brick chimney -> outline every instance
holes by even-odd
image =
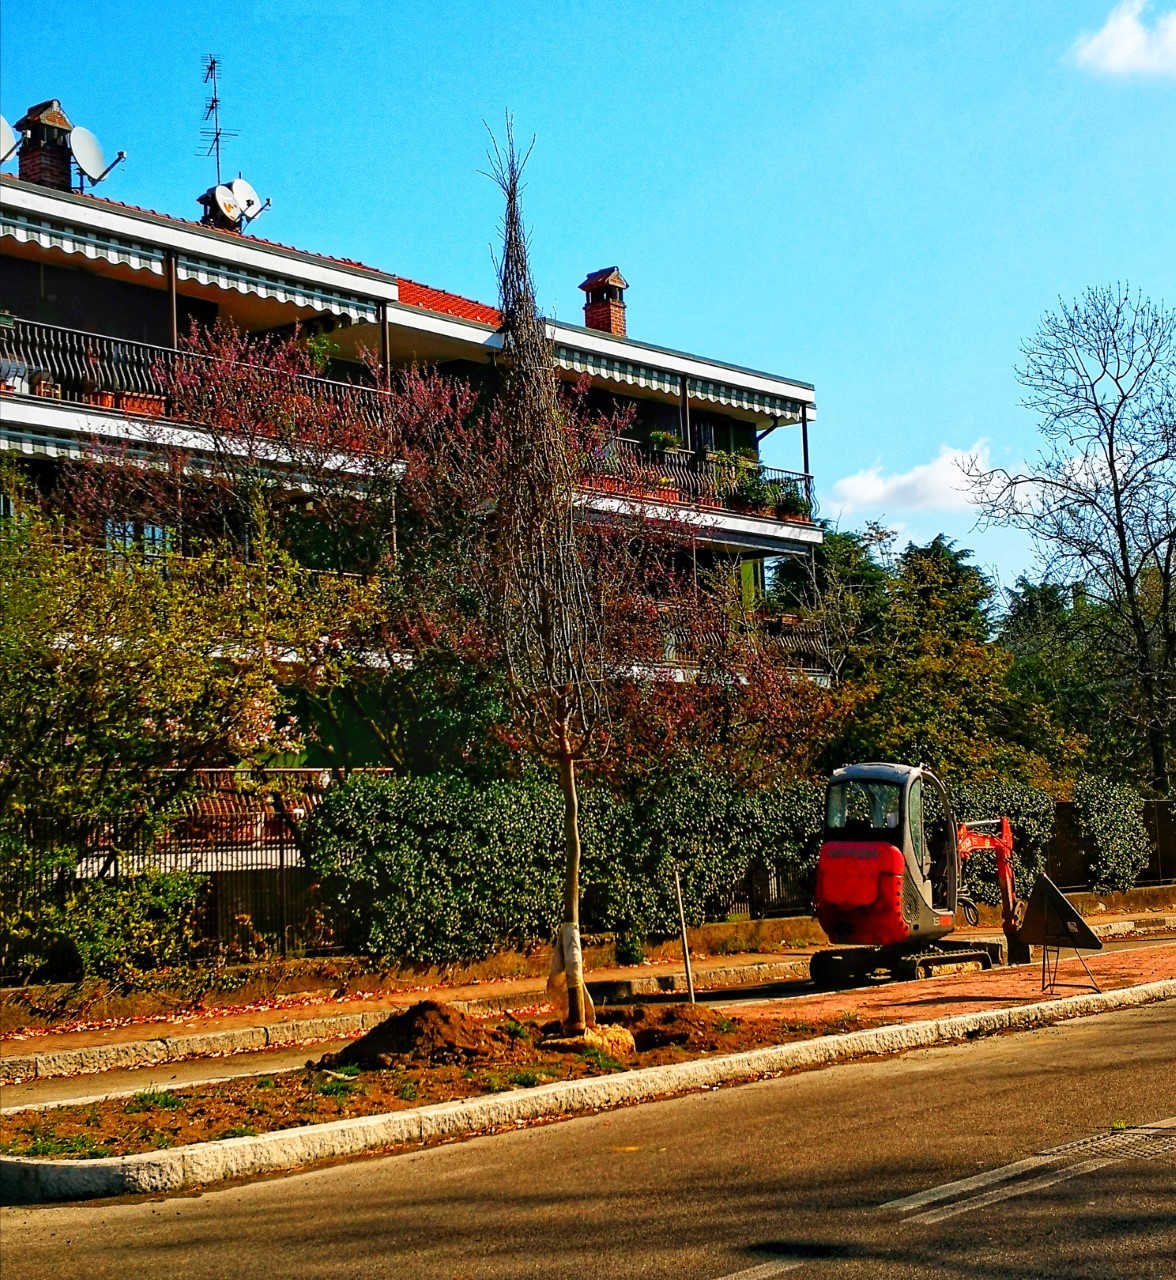
[[[16,132],[29,134],[21,143],[18,159],[18,176],[22,180],[64,191],[72,190],[72,155],[69,144],[69,135],[73,127],[56,98],[31,107],[15,127]]]
[[[579,287],[586,295],[584,311],[586,327],[621,337],[626,336],[626,322],[624,292],[628,285],[615,266],[592,272]]]

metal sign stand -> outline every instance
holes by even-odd
[[[1063,948],[1073,948],[1095,992],[1101,991],[1078,948],[1101,951],[1102,941],[1093,932],[1072,904],[1045,874],[1040,874],[1033,888],[1018,935],[1024,943],[1040,946],[1042,950],[1042,991],[1049,990],[1052,994],[1057,985],[1060,954]]]

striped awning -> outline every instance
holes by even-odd
[[[555,350],[557,364],[568,371],[588,374],[618,383],[680,395],[682,376],[672,371],[557,343]],[[801,402],[791,398],[721,382],[687,377],[687,394],[691,400],[716,403],[771,418],[799,421],[802,413]]]
[[[323,312],[348,316],[354,321],[374,322],[377,318],[377,303],[371,299],[237,264],[178,253],[177,276],[200,284],[290,303]],[[0,210],[0,234],[19,241],[124,266],[162,276],[165,272],[165,250],[123,238],[105,231],[57,221],[7,208]]]

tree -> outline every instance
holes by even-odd
[[[1100,716],[1122,727],[1121,737],[1128,743],[1123,764],[1158,795],[1170,794],[1176,716],[1176,410],[1176,314],[1121,287],[1088,289],[1079,299],[1045,315],[1035,336],[1024,344],[1018,376],[1027,393],[1024,404],[1038,415],[1043,447],[1024,471],[970,467],[968,473],[985,523],[1025,528],[1035,541],[1048,583],[1079,583],[1085,605],[1072,619],[1087,653],[1100,655],[1104,663],[1098,686]]]
[[[0,812],[0,826],[16,829],[30,818],[63,822],[159,812],[190,785],[195,769],[212,765],[257,764],[300,748],[301,735],[281,686],[290,682],[340,679],[345,665],[334,656],[328,639],[353,607],[354,583],[311,574],[276,554],[250,566],[206,553],[196,557],[68,544],[60,526],[42,518],[30,502],[21,502],[21,514],[0,527]]]
[[[876,759],[927,763],[948,779],[970,781],[1001,777],[1041,784],[1070,766],[1078,744],[1056,728],[1045,707],[1017,696],[1008,683],[1010,654],[990,640],[988,614],[993,589],[979,569],[968,563],[971,554],[940,535],[925,546],[909,545],[886,572],[882,608],[872,629],[860,633],[843,668],[842,695],[852,710],[825,758],[832,767],[849,761]]]

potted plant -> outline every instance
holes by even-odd
[[[777,518],[782,520],[797,519],[808,520],[811,516],[811,504],[801,491],[798,485],[792,484],[779,485],[779,491],[775,504],[775,513]]]
[[[651,451],[661,454],[680,448],[681,442],[679,437],[670,432],[657,430],[649,432],[649,443]]]

